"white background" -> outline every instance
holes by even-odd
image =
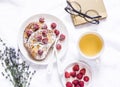
[[[17,38],[19,31],[20,26],[26,18],[30,17],[32,15],[40,13],[46,13],[51,14],[57,17],[62,20],[67,27],[67,28],[69,35],[69,44],[68,51],[65,57],[64,56],[63,65],[67,64],[65,63],[72,60],[72,59],[77,60],[81,59],[77,48],[76,49],[77,43],[77,41],[81,32],[87,30],[95,31],[101,34],[102,35],[105,42],[105,49],[101,57],[100,56],[100,61],[98,64],[93,61],[87,61],[88,64],[90,64],[93,70],[94,76],[94,82],[92,83],[92,87],[120,87],[120,38],[120,10],[119,12],[120,6],[120,1],[118,0],[104,0],[104,2],[107,12],[108,16],[106,20],[102,20],[99,25],[95,25],[87,24],[77,27],[74,27],[71,18],[69,14],[64,11],[64,7],[66,6],[66,1],[64,0],[0,0],[0,37],[5,41],[11,46],[17,48]],[[62,87],[62,86],[58,78],[57,69],[55,63],[54,70],[52,74],[53,75],[47,75],[46,68],[46,67],[37,66],[37,72],[33,78],[31,82],[31,83],[30,87]],[[13,87],[11,83],[7,80],[0,74],[0,87]],[[35,68],[36,70],[36,67],[32,67],[30,68]]]

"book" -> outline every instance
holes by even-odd
[[[107,17],[107,13],[105,8],[103,0],[69,0],[67,1],[74,2],[74,1],[77,2],[79,5],[80,3],[81,8],[81,12],[84,13],[85,13],[89,10],[93,10],[97,11],[97,13],[101,16],[102,16],[100,19],[100,20],[106,18]],[[74,15],[71,15],[73,22],[73,23],[75,26],[87,23],[87,21],[82,17]]]

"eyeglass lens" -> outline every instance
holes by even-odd
[[[81,6],[76,2],[71,2],[71,5],[76,11],[81,12]],[[79,14],[74,11],[71,12],[75,15],[77,15]]]
[[[88,10],[88,12],[87,10],[85,14],[91,17],[92,18],[89,18],[85,17],[85,20],[94,24],[99,23],[99,21],[98,21],[100,17],[97,11],[93,10]]]

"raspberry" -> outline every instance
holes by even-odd
[[[47,29],[48,28],[46,24],[45,23],[42,27],[42,29]]]
[[[66,87],[72,87],[72,83],[70,82],[66,82]]]
[[[43,40],[42,38],[42,42],[45,44],[49,43],[48,42],[48,38],[44,38]]]
[[[66,72],[65,73],[65,78],[70,78],[70,73]]]
[[[47,35],[47,31],[44,30],[42,33],[42,34],[45,38]]]
[[[75,86],[79,84],[79,80],[74,80],[73,79],[72,84],[74,84],[74,86]]]
[[[63,34],[61,34],[59,40],[61,41],[65,40],[65,35]]]
[[[38,50],[38,54],[41,56],[43,53],[43,51],[42,50]]]
[[[42,36],[40,35],[39,35],[36,37],[37,41],[41,41],[42,40]]]
[[[61,44],[56,44],[56,48],[57,50],[61,50],[62,47]]]
[[[82,87],[80,85],[76,85],[75,87]]]
[[[84,81],[87,82],[89,81],[89,77],[88,76],[84,76]]]
[[[84,87],[84,82],[83,81],[79,81],[79,83],[80,87]]]
[[[56,36],[58,36],[60,32],[58,31],[60,30],[55,29],[54,32]]]
[[[28,37],[34,32],[31,30],[27,30],[26,33]]]
[[[80,71],[81,74],[85,75],[86,71],[85,67],[84,69],[83,67]]]
[[[70,74],[73,78],[76,77],[76,72],[74,71],[72,72],[70,72]]]
[[[77,75],[76,77],[79,79],[82,79],[83,75],[80,73],[78,74]]]
[[[57,25],[55,24],[57,23],[52,23],[51,26],[52,29],[55,29]]]
[[[39,22],[44,23],[44,18],[42,16],[39,20]]]
[[[73,66],[73,71],[79,71],[79,65],[77,64]]]
[[[34,24],[33,28],[35,31],[39,29],[39,25],[38,24]]]

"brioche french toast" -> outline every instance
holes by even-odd
[[[50,30],[46,29],[48,30],[42,29],[40,30],[38,30],[32,34],[29,38],[27,43],[25,43],[25,46],[28,51],[32,57],[33,59],[37,60],[41,60],[45,59],[50,49],[55,41],[56,37],[53,31],[54,30]]]
[[[28,52],[28,53],[31,57],[32,59],[37,61],[41,61],[45,59],[46,59],[47,56],[51,48],[51,46],[52,48],[54,44],[57,39],[57,37],[60,43],[58,44],[56,44],[56,48],[59,52],[60,51],[62,47],[61,43],[65,40],[65,35],[61,33],[57,28],[56,30],[57,24],[53,22],[50,24],[48,23],[47,25],[46,23],[44,19],[45,18],[40,18],[39,21],[35,22],[32,22],[28,24],[25,28],[23,36],[23,41],[24,46]]]

